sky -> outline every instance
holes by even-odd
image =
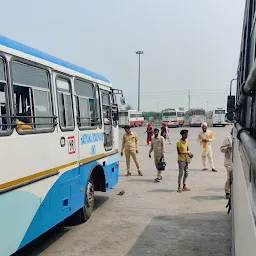
[[[181,1],[167,0],[95,0],[53,1],[47,0],[41,1],[27,0],[19,1],[10,0],[1,2],[1,10],[10,10],[1,13],[0,34],[81,66],[88,68],[109,78],[115,88],[122,89],[127,103],[136,109],[138,96],[138,55],[134,54],[138,50],[145,51],[141,58],[141,111],[159,111],[166,108],[188,107],[188,90],[190,90],[191,100],[191,108],[201,107],[207,110],[211,110],[217,107],[226,107],[226,102],[229,91],[229,81],[236,76],[240,46],[245,0],[185,0]],[[233,94],[236,86],[234,82]]]

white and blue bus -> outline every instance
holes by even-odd
[[[256,255],[256,118],[256,57],[256,0],[245,0],[244,20],[242,32],[240,54],[237,72],[237,80],[236,95],[231,95],[231,89],[228,97],[227,108],[229,120],[233,122],[234,110],[235,116],[233,131],[233,147],[231,176],[231,201],[232,227],[232,256],[252,256]],[[230,87],[232,85],[232,79]]]
[[[57,224],[68,218],[72,218],[80,222],[86,221],[91,215],[94,204],[94,191],[100,191],[105,192],[117,184],[119,173],[118,134],[118,105],[116,101],[116,94],[123,92],[112,89],[110,81],[105,77],[14,41],[0,35],[0,96],[1,100],[0,145],[1,166],[0,175],[0,242],[0,256],[6,256],[12,254]]]

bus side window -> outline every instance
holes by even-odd
[[[65,78],[61,78],[59,76],[56,80],[57,91],[57,95],[59,114],[59,121],[61,130],[66,131],[73,131],[75,127],[74,122],[73,106],[72,101],[71,84],[69,80]]]
[[[13,83],[13,86],[15,101],[16,118],[17,130],[28,130],[35,129],[39,131],[43,129],[52,130],[54,126],[54,121],[52,104],[50,80],[50,76],[48,70],[14,60],[12,63],[11,67]]]
[[[111,112],[111,108],[110,93],[106,91],[107,92],[103,91],[102,92],[102,100],[103,112],[104,124],[107,125],[111,125],[112,123]]]
[[[112,117],[114,126],[115,128],[118,124],[119,119],[118,106],[116,96],[113,92],[112,95]]]
[[[100,90],[98,85],[96,85],[96,91],[95,89],[96,95],[95,93],[96,99],[96,108],[95,108],[96,110],[96,114],[95,114],[98,118],[98,126],[101,130],[102,126],[102,114],[101,103],[100,94]]]
[[[93,84],[80,80],[76,79],[75,82],[75,93],[76,97],[77,113],[77,121],[79,129],[86,129],[86,127],[92,127],[96,128],[99,122],[99,117],[96,104],[97,104],[95,99],[96,97],[96,92],[94,88]]]
[[[10,119],[8,119],[6,114],[7,112],[6,107],[6,88],[7,84],[6,73],[6,66],[3,59],[1,57],[0,59],[0,101],[1,111],[0,116],[1,114],[0,123],[0,131],[5,131],[11,127],[7,125],[10,123]]]

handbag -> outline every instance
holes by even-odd
[[[164,171],[166,166],[166,163],[163,158],[161,158],[158,163],[157,165],[157,169],[160,171]]]

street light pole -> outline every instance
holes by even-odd
[[[232,89],[232,85],[233,81],[236,81],[238,79],[236,78],[235,78],[231,80],[230,83],[230,95],[231,97]]]
[[[139,55],[139,65],[138,80],[138,111],[140,111],[140,58],[141,54],[145,53],[142,51],[137,51],[136,54]]]

